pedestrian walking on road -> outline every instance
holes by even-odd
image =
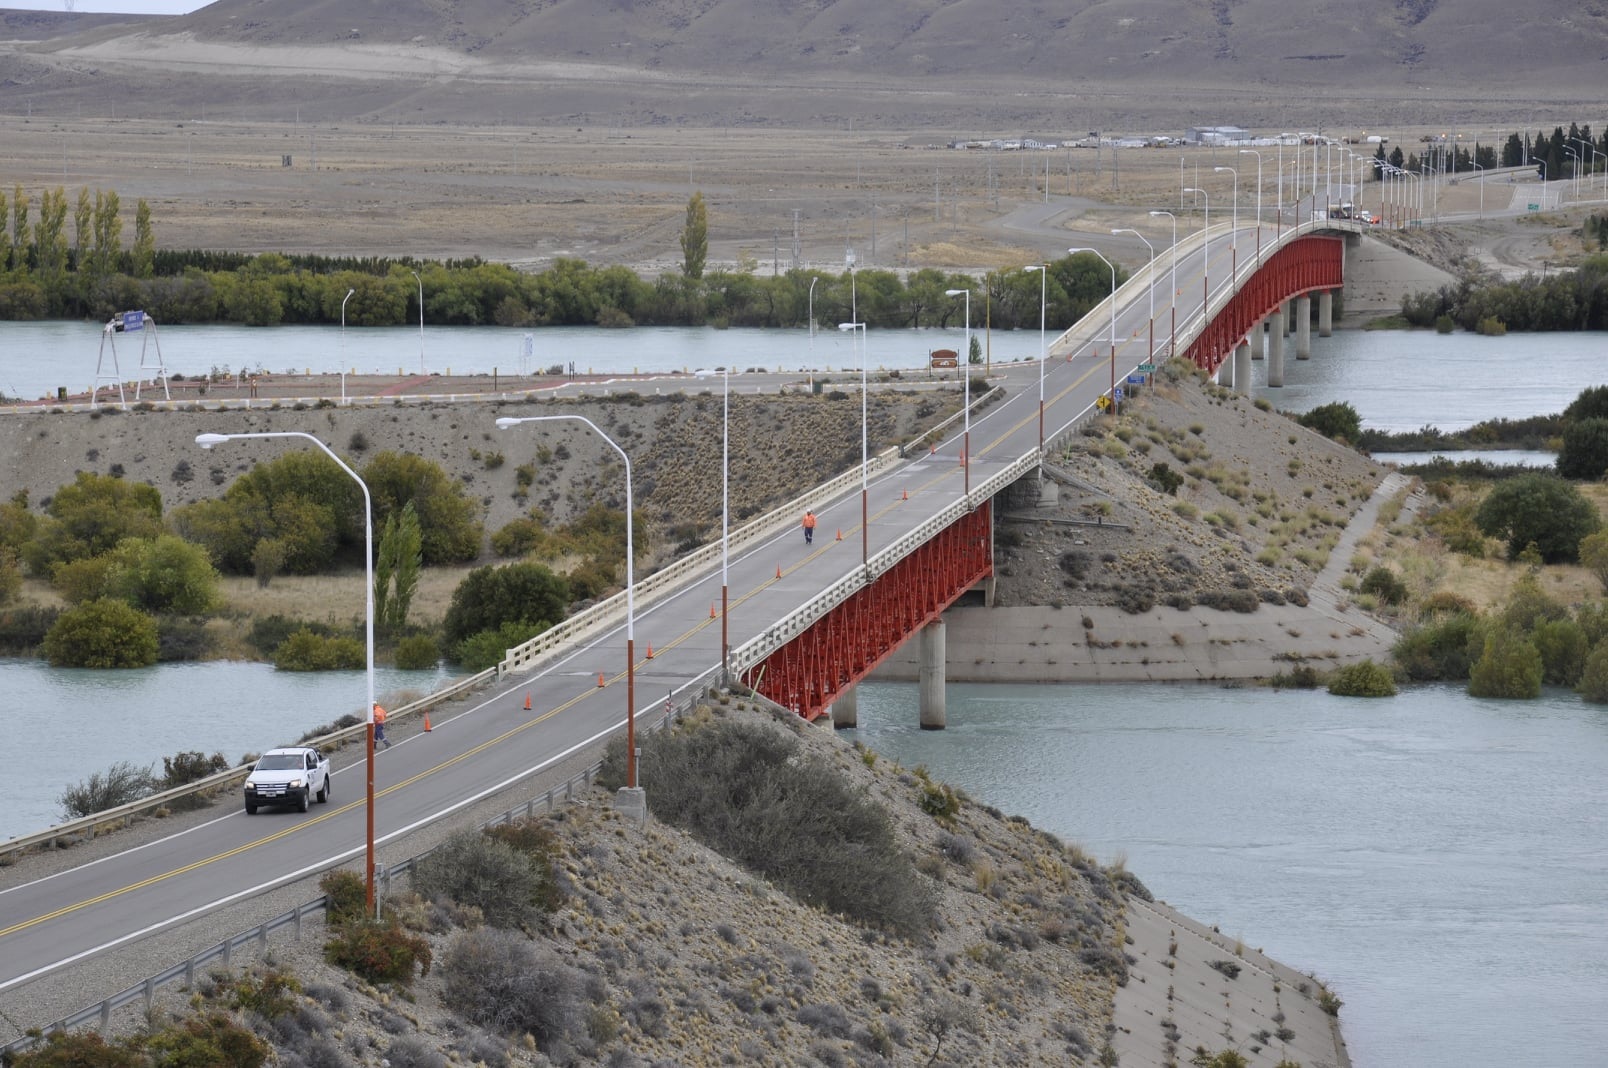
[[[816,518],[811,510],[807,510],[803,517],[802,524],[804,535],[804,540],[806,545],[812,544],[813,538],[813,532],[816,526]]]
[[[392,743],[384,735],[384,725],[387,713],[377,702],[373,707],[374,737],[376,745],[380,745],[386,748],[390,747]]]

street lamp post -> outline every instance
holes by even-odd
[[[1261,245],[1262,203],[1262,159],[1259,151],[1248,149],[1241,149],[1239,154],[1251,154],[1257,158],[1257,205],[1256,209],[1257,229],[1257,262],[1260,263]]]
[[[355,289],[349,288],[348,292],[343,299],[341,305],[341,343],[344,350],[344,339],[346,319],[346,303],[355,293]]]
[[[1153,210],[1148,213],[1153,217],[1166,216],[1172,221],[1172,232],[1171,259],[1172,260],[1170,286],[1171,293],[1170,302],[1170,310],[1171,322],[1169,336],[1169,358],[1173,353],[1176,342],[1176,317],[1178,253],[1177,242],[1177,218],[1171,211]]]
[[[1237,171],[1234,167],[1222,166],[1216,166],[1213,171],[1231,173],[1233,181],[1232,213],[1231,218],[1231,279],[1237,278]]]
[[[868,393],[867,362],[864,343],[866,326],[864,322],[839,323],[839,330],[851,332],[851,345],[855,339],[854,334],[858,332],[860,364],[862,383],[862,565],[868,565]]]
[[[1209,236],[1209,196],[1206,191],[1196,188],[1184,189],[1184,192],[1198,194],[1205,200],[1205,212],[1203,224],[1204,249],[1203,256],[1203,306],[1202,311],[1203,317],[1209,314],[1209,263],[1210,259]]]
[[[627,778],[626,789],[633,791],[637,789],[637,767],[634,722],[635,703],[634,670],[634,579],[633,498],[631,464],[628,455],[615,441],[588,418],[577,415],[550,415],[552,416],[498,417],[494,424],[500,429],[508,429],[519,424],[552,421],[567,421],[584,423],[620,455],[625,467],[626,499],[626,585],[627,607]]]
[[[723,366],[722,508],[722,557],[721,658],[723,682],[729,682],[729,625],[728,621],[729,605],[729,368],[730,362],[729,357]]]
[[[375,914],[374,749],[375,738],[374,627],[373,538],[372,501],[369,489],[363,479],[320,439],[303,431],[225,433],[201,433],[194,440],[204,451],[229,441],[249,439],[302,438],[319,448],[359,485],[364,498],[365,538],[365,637],[367,698],[366,705],[366,809],[365,910],[370,917]]]
[[[1045,378],[1045,369],[1047,353],[1045,328],[1046,324],[1047,290],[1047,280],[1048,264],[1025,266],[1024,271],[1041,273],[1041,343],[1038,417],[1039,447],[1042,458],[1044,442]]]
[[[1113,235],[1123,233],[1133,234],[1146,245],[1150,257],[1149,266],[1149,314],[1150,318],[1149,329],[1149,361],[1153,363],[1155,350],[1154,341],[1154,285],[1155,281],[1154,268],[1155,251],[1152,243],[1138,231],[1130,228],[1112,229]]]
[[[951,289],[945,291],[947,296],[963,296],[965,300],[965,338],[964,353],[958,362],[963,370],[964,382],[963,397],[964,425],[961,461],[963,469],[963,492],[969,498],[969,477],[970,455],[969,443],[970,421],[969,386],[971,376],[970,371],[970,348],[969,289]]]
[[[1479,173],[1477,180],[1479,187],[1479,218],[1483,219],[1483,186],[1484,188],[1483,174],[1484,168],[1480,165],[1472,161],[1472,156],[1469,165]]]
[[[1068,248],[1069,256],[1084,252],[1092,253],[1101,259],[1109,268],[1111,276],[1110,315],[1110,397],[1113,415],[1117,412],[1117,403],[1115,379],[1116,323],[1116,306],[1115,302],[1116,278],[1114,264],[1096,249],[1081,247]]]
[[[813,314],[813,294],[815,286],[818,280],[818,276],[812,276],[808,294],[808,329],[812,353],[813,355],[813,339],[815,335],[815,322]]]
[[[1581,157],[1578,151],[1566,144],[1561,146],[1561,150],[1570,156],[1573,162],[1571,184],[1575,187],[1574,195],[1578,200],[1579,173],[1581,169]]]
[[[420,374],[425,373],[424,329],[424,301],[422,287],[422,280],[416,271],[411,271],[418,285],[419,321],[420,355]]]

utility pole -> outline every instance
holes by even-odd
[[[874,192],[871,198],[870,248],[870,262],[874,264],[876,261],[876,230],[877,208],[877,198]]]
[[[800,216],[800,209],[793,209],[793,216],[792,270],[800,269],[801,263],[800,230],[799,226]]]

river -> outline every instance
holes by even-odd
[[[865,686],[858,737],[906,764],[923,763],[972,794],[1130,866],[1172,905],[1333,982],[1347,1004],[1341,1016],[1358,1068],[1593,1064],[1608,1047],[1608,1014],[1602,1013],[1603,888],[1608,882],[1608,839],[1603,832],[1608,713],[1560,693],[1535,702],[1481,702],[1452,687],[1416,688],[1388,701],[1337,700],[1320,693],[1144,686],[950,687],[949,731],[915,731],[915,687]],[[165,665],[135,673],[53,672],[36,661],[0,660],[0,693],[13,744],[0,753],[0,834],[26,833],[49,821],[63,787],[119,759],[152,764],[180,749],[222,750],[229,756],[286,740],[363,705],[362,673],[290,676],[256,664]],[[1423,333],[1346,331],[1314,342],[1314,360],[1287,362],[1287,387],[1267,391],[1264,364],[1255,364],[1256,392],[1292,412],[1341,399],[1353,404],[1371,428],[1459,430],[1483,419],[1554,413],[1605,376],[1601,335],[1551,334],[1491,338]],[[854,361],[845,336],[738,330],[655,330],[539,330],[533,367],[566,361],[601,372],[753,365],[839,367]],[[344,352],[333,328],[163,328],[164,357],[194,344],[193,365],[385,369],[418,364],[418,333],[399,329],[349,331]],[[81,324],[0,324],[0,391],[36,396],[63,380],[83,389],[92,375],[97,331]],[[524,331],[428,329],[429,359],[459,372],[516,366]],[[917,366],[931,347],[960,347],[960,331],[871,331],[866,339],[872,365]],[[1037,332],[993,335],[994,359],[1036,357]],[[388,677],[380,688],[425,688],[426,675]]]
[[[1608,709],[1584,704],[1571,692],[1550,692],[1538,701],[1481,701],[1452,686],[1416,687],[1388,700],[1342,699],[1323,692],[1150,685],[948,686],[946,731],[920,731],[915,686],[867,683],[860,688],[859,730],[844,733],[908,767],[926,765],[936,777],[1110,860],[1121,855],[1157,897],[1298,969],[1316,972],[1343,998],[1342,1026],[1358,1068],[1601,1064],[1608,1048],[1608,1014],[1604,1014],[1608,845],[1602,814],[1608,809]]]

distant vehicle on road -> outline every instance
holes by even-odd
[[[255,814],[259,806],[295,806],[302,812],[308,811],[312,800],[327,804],[331,789],[328,759],[316,749],[308,747],[286,747],[269,750],[260,757],[244,784],[244,806],[247,814]]]

